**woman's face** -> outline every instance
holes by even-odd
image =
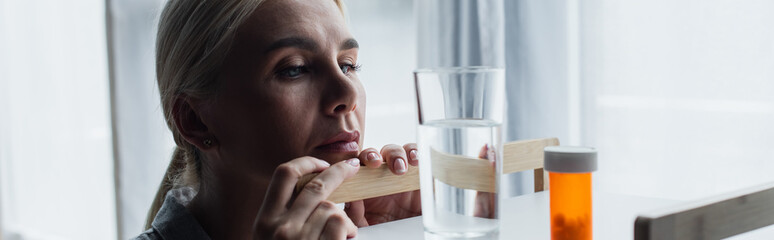
[[[364,125],[365,103],[365,91],[356,74],[358,45],[346,28],[342,14],[333,0],[268,0],[261,5],[238,30],[233,46],[225,61],[219,77],[219,90],[215,99],[200,117],[217,142],[216,151],[206,152],[219,160],[207,164],[216,164],[231,170],[242,171],[252,174],[258,171],[269,176],[277,165],[301,156],[313,156],[333,163],[356,156],[361,147]]]

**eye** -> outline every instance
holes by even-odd
[[[361,66],[358,64],[359,65],[351,64],[342,64],[344,65],[340,65],[341,70],[344,74],[348,74],[350,70],[351,71],[353,70],[356,72],[360,70]]]
[[[276,73],[281,77],[288,78],[297,78],[303,74],[308,72],[308,68],[305,66],[295,66],[291,67],[285,68]]]

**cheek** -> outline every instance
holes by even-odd
[[[320,104],[312,100],[311,94],[304,94],[289,93],[285,94],[278,94],[266,111],[266,119],[270,119],[272,123],[264,127],[271,128],[276,128],[274,138],[284,140],[283,143],[288,145],[280,147],[286,149],[299,149],[305,145],[308,138],[309,133],[313,127],[314,113],[318,112],[317,107]]]
[[[361,125],[364,125],[365,123],[366,105],[366,101],[365,97],[360,97],[362,98],[358,99],[357,108],[355,112],[356,115]]]
[[[299,104],[299,102],[284,102],[275,106],[275,109],[266,117],[274,121],[274,126],[267,126],[270,127],[276,127],[283,130],[288,135],[301,135],[310,127],[312,108],[311,110],[309,104]]]
[[[366,113],[365,112],[366,102],[367,97],[366,96],[366,92],[363,85],[362,84],[358,78],[356,85],[357,91],[358,89],[357,104],[358,108],[360,108],[363,113],[362,114]]]
[[[361,133],[364,133],[365,129],[365,125],[366,103],[366,93],[362,84],[358,80],[357,87],[359,92],[357,102],[357,108],[355,112],[357,118],[359,123],[360,123]],[[364,135],[361,135],[361,139],[362,137]]]

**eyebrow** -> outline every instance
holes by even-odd
[[[349,38],[344,41],[341,46],[341,50],[346,50],[355,48],[359,48],[359,45],[357,41],[353,38]]]
[[[302,49],[312,51],[318,48],[316,43],[310,39],[306,38],[298,37],[290,37],[288,38],[284,38],[274,42],[268,47],[266,49],[263,53],[268,53],[275,50],[288,47],[293,47]]]
[[[310,51],[317,50],[318,46],[314,41],[308,38],[298,37],[288,37],[276,41],[264,50],[264,53],[268,53],[274,51],[278,49],[290,47],[298,48]],[[346,50],[355,48],[359,48],[359,44],[355,39],[349,38],[344,41],[340,46],[340,50]]]

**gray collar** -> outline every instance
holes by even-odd
[[[179,239],[202,240],[210,240],[210,238],[191,213],[185,207],[197,193],[191,188],[180,188],[171,190],[167,194],[163,204],[152,223],[152,227],[165,239],[170,240]]]

